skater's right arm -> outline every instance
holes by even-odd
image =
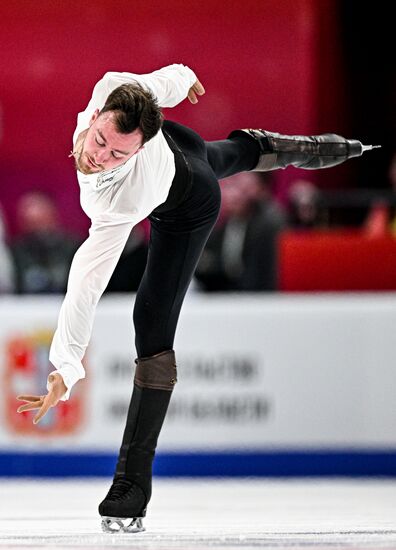
[[[88,239],[83,243],[76,253],[70,268],[67,291],[59,315],[57,328],[55,332],[50,350],[50,361],[56,367],[56,371],[61,375],[68,390],[60,400],[66,401],[69,397],[72,386],[80,379],[85,378],[85,371],[82,362],[90,338],[96,306],[112,275],[127,240],[133,227],[139,220],[112,215],[111,217],[101,216],[94,220],[91,226]]]

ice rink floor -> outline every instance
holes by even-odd
[[[107,491],[110,481],[105,479],[85,480],[0,480],[0,548],[106,548],[129,547],[133,549],[206,549],[311,548],[396,548],[396,480],[392,479],[271,479],[227,480],[155,479],[152,498],[144,524],[147,532],[135,534],[102,534],[96,507]]]

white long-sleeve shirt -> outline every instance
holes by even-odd
[[[161,131],[144,145],[146,146],[117,169],[87,176],[77,171],[80,190],[81,207],[91,220],[89,236],[75,254],[70,270],[67,291],[59,314],[58,325],[51,344],[49,359],[63,379],[68,391],[61,400],[67,400],[70,396],[70,390],[77,381],[85,377],[82,361],[90,338],[96,306],[112,275],[132,228],[166,200],[175,174],[174,157]],[[86,109],[78,114],[77,125],[73,138],[73,144],[81,132],[88,128],[91,117],[95,110],[103,107],[109,94],[121,84],[137,82],[152,91],[161,107],[173,107],[186,98],[189,90],[197,79],[193,71],[184,65],[174,64],[145,75],[126,73],[109,72],[95,85],[92,97]]]

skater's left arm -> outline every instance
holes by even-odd
[[[174,64],[162,68],[150,73],[142,75],[128,72],[108,72],[98,81],[94,87],[91,98],[85,110],[78,114],[77,127],[73,138],[73,142],[75,141],[79,132],[88,127],[92,115],[96,109],[102,110],[108,97],[112,91],[123,84],[139,84],[148,89],[152,92],[157,100],[160,107],[168,108],[176,106],[188,97],[189,101],[195,105],[198,101],[197,96],[203,95],[205,90],[202,84],[198,79],[195,73],[187,66],[180,64]]]
[[[141,75],[125,72],[109,72],[105,74],[103,79],[107,87],[108,94],[117,87],[125,83],[132,83],[136,82],[150,90],[156,98],[160,107],[174,107],[188,97],[191,103],[197,103],[196,94],[203,95],[205,91],[203,86],[192,69],[182,64],[174,64],[162,68],[150,73]]]
[[[91,99],[87,107],[86,112],[94,111],[97,108],[101,109],[104,105],[109,94],[115,89],[123,84],[133,83],[137,83],[150,90],[154,95],[157,100],[160,107],[166,108],[175,106],[188,97],[190,103],[198,103],[197,95],[203,95],[205,90],[202,84],[198,79],[195,73],[187,66],[180,64],[174,64],[162,68],[150,73],[141,75],[128,72],[109,72],[105,73],[101,80],[95,85]]]

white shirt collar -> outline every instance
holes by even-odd
[[[99,191],[119,181],[127,175],[132,169],[136,161],[136,155],[134,155],[120,166],[108,170],[93,174],[86,175],[77,170],[78,179],[81,184],[89,184],[94,191]]]

